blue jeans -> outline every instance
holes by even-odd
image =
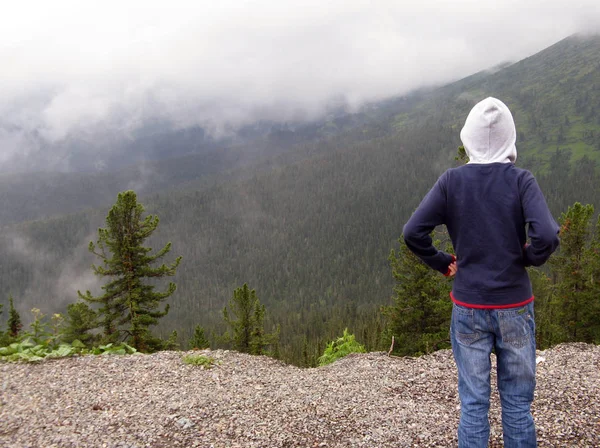
[[[536,447],[536,435],[534,422],[530,410],[534,396],[536,361],[535,328],[533,302],[519,308],[501,309],[472,309],[453,304],[451,331],[451,339],[454,356],[458,370],[458,388],[461,405],[461,413],[458,431],[459,448],[483,448],[488,446],[490,430],[488,415],[491,388],[490,381],[491,360],[490,355],[494,348],[497,358],[497,380],[502,410],[503,439],[505,448]]]

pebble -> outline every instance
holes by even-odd
[[[161,352],[150,355],[128,356],[86,356],[48,361],[38,364],[0,363],[0,447],[85,447],[130,448],[180,446],[193,447],[442,447],[457,445],[456,430],[460,412],[455,365],[450,351],[444,350],[418,358],[389,357],[384,353],[355,354],[326,367],[301,369],[264,356],[252,356],[231,351],[203,351],[218,361],[213,369],[206,370],[181,362],[187,352]],[[537,365],[536,398],[532,410],[537,427],[539,447],[600,447],[600,347],[578,343],[559,345],[538,354],[546,359]],[[494,371],[492,375],[493,391],[490,412],[491,434],[490,446],[502,446],[502,427]]]

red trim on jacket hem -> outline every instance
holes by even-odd
[[[450,296],[452,301],[458,305],[468,308],[481,309],[499,309],[514,308],[526,305],[534,300],[534,296],[524,301],[515,304],[501,305],[487,305],[473,304],[462,302],[456,299],[451,291]]]

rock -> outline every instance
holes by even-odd
[[[195,425],[192,421],[184,417],[177,420],[177,424],[183,429],[188,429],[194,427]]]

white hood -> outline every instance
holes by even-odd
[[[516,129],[511,112],[503,102],[493,97],[488,97],[475,105],[469,114],[460,135],[470,163],[481,164],[486,164],[499,162],[504,163],[514,163],[517,157],[516,144]]]

